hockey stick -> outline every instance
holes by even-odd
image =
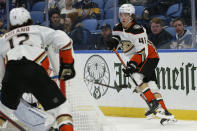
[[[113,50],[120,61],[122,65],[123,65],[125,69],[127,68],[125,63],[124,62],[115,48],[113,48]],[[143,100],[145,100],[145,101],[149,107],[150,109],[151,107],[151,105],[150,104],[142,94],[140,91],[140,95]],[[130,77],[134,83],[137,87],[139,86],[135,80],[134,78],[133,80],[133,78],[130,73]],[[137,90],[137,89],[136,88],[136,90]]]
[[[0,114],[13,125],[21,131],[26,131],[24,128],[17,123],[11,119],[6,115],[2,112],[0,110]]]
[[[60,76],[58,75],[54,75],[56,76],[51,76],[51,79],[56,79]]]
[[[127,68],[126,64],[124,62],[115,48],[113,48],[113,50],[120,61],[122,65],[123,65],[125,69]],[[139,86],[135,80],[134,78],[133,80],[133,78],[130,73],[130,77],[136,86]]]
[[[119,92],[122,88],[128,88],[128,86],[127,85],[117,86],[112,86],[101,83],[96,82],[85,79],[86,80],[90,82],[92,82],[96,84],[110,88],[115,89]],[[56,79],[60,76],[56,75],[55,76],[51,76],[51,79]]]
[[[125,69],[127,68],[126,64],[124,62],[115,48],[113,48],[113,50],[120,61],[122,65],[123,65]],[[134,83],[137,87],[139,86],[135,80],[134,78],[133,80],[133,78],[130,73],[130,77]]]
[[[112,86],[101,83],[95,82],[95,84],[96,84],[110,88],[115,89],[118,91],[116,92],[120,92],[120,90],[122,90],[124,88],[128,88],[128,86],[126,85],[116,86]]]
[[[113,50],[120,61],[122,65],[123,65],[125,69],[127,68],[126,64],[124,62],[115,48],[113,48]],[[139,86],[135,80],[136,79],[132,79],[134,78],[130,75],[130,77],[136,86]]]
[[[128,85],[114,86],[107,85],[102,83],[97,82],[93,80],[92,81],[87,79],[83,79],[86,80],[89,82],[91,82],[99,85],[104,86],[108,88],[116,89],[118,93],[121,89],[125,88],[128,88]]]

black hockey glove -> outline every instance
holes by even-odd
[[[135,72],[136,72],[136,63],[132,61],[128,61],[130,62],[127,62],[127,66],[126,69],[124,68],[121,70],[124,72],[124,76],[127,77],[128,77]]]
[[[118,45],[119,44],[121,39],[120,40],[120,36],[116,35],[114,35],[106,41],[107,45],[109,50],[113,50],[114,47],[116,49]]]
[[[70,79],[73,78],[74,78],[75,74],[74,64],[74,60],[72,64],[61,63],[60,65],[59,78],[60,79],[61,79],[65,81]]]

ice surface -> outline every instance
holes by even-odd
[[[142,118],[136,118],[118,117],[107,117],[108,121],[115,127],[117,131],[197,131],[197,121],[192,121],[180,120],[179,119],[177,123],[175,123],[164,126],[160,124],[160,120],[158,119],[146,120],[148,119]]]

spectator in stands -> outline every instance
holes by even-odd
[[[156,18],[156,17],[152,19],[151,18],[150,25],[151,32],[148,36],[149,40],[154,44],[156,48],[158,48],[163,45],[171,41],[173,37],[172,37],[170,33],[169,33],[163,29],[163,23],[161,19],[160,18]]]
[[[64,31],[69,35],[72,29],[72,23],[71,18],[67,17],[65,17],[64,20]]]
[[[94,45],[91,33],[86,29],[84,28],[83,27],[81,23],[78,23],[70,34],[71,39],[72,37],[73,42],[73,46],[74,50],[88,50],[95,49],[94,46]]]
[[[59,10],[63,10],[61,9],[65,8],[65,1],[68,1],[66,0],[49,0],[48,3],[48,8],[51,8],[49,9],[54,8],[58,8]]]
[[[72,2],[73,4],[72,0],[66,0],[65,3],[65,8],[62,8],[61,12],[61,16],[63,14],[67,14],[76,12],[76,9],[72,7]]]
[[[60,18],[60,13],[59,9],[55,8],[53,10],[52,8],[49,12],[50,22],[49,28],[50,27],[56,30],[63,30],[64,32],[64,26],[61,22],[60,24],[61,16]]]
[[[176,32],[176,42],[172,42],[174,43],[169,46],[172,48],[181,49],[188,48],[192,48],[192,34],[189,30],[184,28],[185,24],[183,19],[179,18],[177,18],[173,20],[172,23],[173,26]]]
[[[101,29],[101,35],[97,38],[96,42],[95,47],[97,50],[103,50],[107,49],[107,43],[106,43],[109,38],[111,38],[112,34],[111,26],[110,25],[105,23],[105,24],[102,25],[100,29]]]
[[[0,19],[4,20],[5,18],[6,20],[6,5],[5,0],[0,0]]]
[[[78,21],[78,13],[76,9],[72,7],[72,2],[73,4],[72,0],[66,0],[65,3],[65,9],[64,7],[61,11],[61,17],[65,19],[64,20],[65,31],[69,34],[75,25]]]
[[[100,18],[100,11],[98,7],[98,3],[97,5],[94,1],[93,3],[92,0],[83,0],[79,2],[78,2],[72,6],[77,9],[78,15],[80,17],[81,21],[85,19],[91,19],[89,18],[98,19]]]
[[[20,7],[27,8],[28,4],[28,0],[16,0],[15,3],[15,7]]]

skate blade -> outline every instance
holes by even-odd
[[[175,119],[166,119],[164,118],[160,120],[160,124],[164,126],[172,124],[177,123],[177,120]]]

